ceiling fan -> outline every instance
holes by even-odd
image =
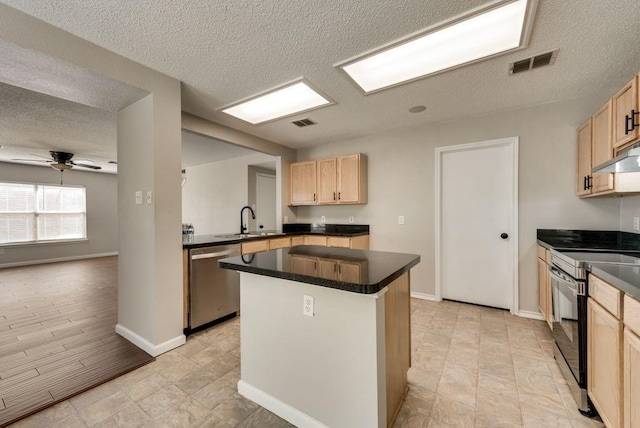
[[[86,168],[96,170],[102,170],[100,166],[95,165],[90,161],[83,161],[75,162],[71,160],[75,154],[71,153],[58,151],[49,151],[52,159],[48,159],[44,156],[33,154],[33,156],[38,156],[46,159],[11,159],[17,161],[42,162],[49,163],[52,168],[62,171],[72,169],[70,168],[77,167]]]

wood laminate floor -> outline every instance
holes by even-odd
[[[115,333],[117,318],[117,257],[104,258],[0,269],[0,427],[116,377],[152,361],[152,357]]]

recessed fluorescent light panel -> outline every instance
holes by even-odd
[[[425,77],[432,74],[473,62],[525,46],[528,41],[536,0],[518,0],[509,2],[502,1],[428,30],[405,40],[339,65],[357,84],[366,94]]]
[[[320,94],[303,81],[297,81],[274,90],[234,105],[222,109],[223,112],[255,125],[307,111],[320,107],[332,104],[334,103],[326,97]]]

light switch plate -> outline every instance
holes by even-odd
[[[401,214],[398,218],[398,224],[400,225],[404,225],[405,223],[405,217],[402,215]]]
[[[136,191],[135,194],[135,201],[137,205],[141,205],[142,203],[142,191]]]
[[[348,221],[350,223],[354,223],[354,216],[349,216]]]
[[[634,217],[633,220],[633,230],[636,231],[640,231],[640,217]]]
[[[326,222],[326,218],[324,215],[320,217],[322,218],[320,219],[321,223],[325,223]]]
[[[152,191],[147,191],[146,194],[146,203],[150,205],[151,203],[152,205]]]

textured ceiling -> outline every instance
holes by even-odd
[[[117,142],[116,113],[84,105],[6,84],[0,82],[0,147],[0,162],[8,162],[47,166],[48,164],[38,160],[49,159],[49,150],[75,153],[73,160],[89,159],[103,168],[100,172],[117,173],[117,167],[107,161],[117,160]],[[182,153],[183,167],[189,167],[247,155],[256,152],[213,139],[182,131]],[[13,159],[33,159],[35,162],[23,161],[16,161]]]
[[[294,148],[298,148],[431,122],[458,119],[468,116],[594,94],[609,95],[640,69],[640,46],[638,42],[640,13],[637,0],[539,0],[529,47],[524,50],[492,59],[365,97],[332,65],[484,4],[483,0],[434,1],[417,0],[319,1],[305,0],[239,1],[234,0],[200,1],[157,0],[152,2],[135,2],[128,0],[1,0],[5,3],[106,48],[183,81],[183,110]],[[308,79],[338,104],[303,115],[258,126],[250,125],[220,113],[215,109],[302,76]],[[509,62],[557,48],[561,49],[555,65],[514,76],[507,76]],[[308,116],[319,124],[305,128],[297,128],[289,122]],[[409,114],[407,108],[420,104],[428,107],[423,113]]]

